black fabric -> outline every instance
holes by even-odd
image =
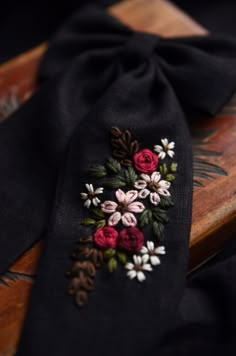
[[[175,323],[184,289],[188,256],[188,243],[191,218],[192,194],[192,162],[191,141],[188,126],[199,112],[209,116],[216,113],[236,89],[236,44],[233,40],[214,36],[189,38],[163,39],[157,36],[133,32],[99,9],[91,7],[75,15],[54,38],[41,66],[40,76],[42,84],[37,94],[24,106],[0,127],[0,160],[2,169],[0,179],[0,223],[1,229],[0,250],[5,252],[1,257],[0,264],[3,271],[22,252],[41,236],[45,236],[45,244],[19,349],[17,355],[113,355],[156,355],[162,344]],[[96,289],[91,293],[88,305],[80,310],[68,295],[65,273],[70,263],[70,253],[84,229],[79,222],[84,213],[80,197],[90,164],[109,155],[109,131],[113,125],[130,129],[145,147],[160,141],[165,136],[176,142],[176,159],[179,171],[173,194],[175,206],[170,213],[171,222],[167,226],[165,244],[168,253],[162,265],[153,272],[146,284],[132,283],[120,269],[114,276],[102,270],[96,275]]]
[[[235,305],[236,293],[235,285],[236,251],[236,241],[235,239],[227,243],[223,251],[205,266],[188,278],[176,315],[176,321],[165,336],[161,343],[160,350],[162,356],[180,354],[184,356],[204,354],[205,355],[223,355],[231,356],[235,355],[236,347],[235,333],[236,327],[236,309]]]
[[[59,26],[81,6],[93,2],[103,7],[111,6],[117,1],[113,0],[61,0],[54,6],[47,0],[21,1],[13,0],[10,2],[6,1],[2,1],[1,5],[0,20],[0,45],[1,49],[0,54],[0,63],[8,60],[38,45],[42,42],[47,40],[57,30]]]
[[[73,14],[79,6],[89,2],[85,0],[62,0],[58,2],[56,8],[50,5],[48,1],[44,0],[24,1],[13,0],[10,2],[5,1],[1,3],[0,24],[0,62],[5,61],[35,46],[41,42],[47,40],[61,25],[65,19]],[[174,0],[173,2],[200,23],[211,31],[215,32],[224,33],[232,36],[236,36],[235,16],[236,8],[236,4],[234,0],[215,1],[216,0]],[[110,6],[119,1],[111,0],[93,0],[94,3],[104,6]]]

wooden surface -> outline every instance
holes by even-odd
[[[193,202],[193,214],[190,245],[190,269],[194,268],[216,253],[222,246],[225,240],[231,236],[236,227],[236,161],[235,157],[236,127],[236,100],[234,99],[217,117],[201,124],[200,129],[195,132],[193,141],[194,145],[195,183]],[[34,276],[42,244],[38,243],[21,257],[0,280],[0,356],[6,355],[10,356],[14,355],[19,337]],[[112,7],[107,11],[135,29],[158,34],[166,37],[197,34],[205,35],[207,31],[174,6],[162,0],[129,0]],[[29,98],[36,88],[36,74],[40,59],[48,44],[44,44],[22,55],[0,67],[0,119],[4,119],[22,102]]]

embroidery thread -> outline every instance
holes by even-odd
[[[74,296],[75,301],[80,307],[88,302],[88,295],[93,289],[97,268],[106,265],[109,272],[114,272],[120,265],[124,267],[128,278],[143,282],[146,278],[146,274],[152,272],[161,262],[161,258],[166,252],[165,248],[161,243],[164,237],[165,226],[168,222],[167,210],[174,205],[170,194],[171,184],[176,179],[177,163],[173,162],[175,142],[169,142],[167,138],[163,138],[160,145],[154,145],[152,150],[148,148],[141,149],[138,141],[132,137],[130,131],[113,127],[111,133],[112,157],[108,158],[104,164],[96,163],[89,171],[90,176],[96,179],[96,185],[90,182],[85,184],[84,190],[80,194],[88,215],[79,222],[91,230],[89,236],[81,237],[72,256],[73,263],[66,275],[70,278],[69,293]],[[144,232],[150,228],[154,239],[146,241]]]

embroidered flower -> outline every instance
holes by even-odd
[[[129,227],[120,231],[118,242],[118,247],[130,253],[136,253],[140,251],[143,245],[144,241],[144,235],[138,228],[134,227]]]
[[[148,272],[152,271],[152,268],[150,264],[144,262],[142,257],[140,256],[134,255],[133,258],[134,263],[130,262],[126,263],[125,268],[128,270],[127,275],[130,279],[132,279],[137,278],[140,283],[146,279],[144,272],[144,271],[148,271]]]
[[[108,226],[114,226],[118,224],[120,219],[125,226],[136,226],[137,222],[135,215],[132,213],[141,213],[146,207],[140,202],[133,201],[138,197],[138,193],[136,190],[132,190],[125,193],[120,188],[115,192],[118,203],[111,201],[106,201],[101,204],[101,208],[104,213],[112,214],[108,221]]]
[[[153,241],[147,241],[147,247],[145,246],[142,247],[141,251],[140,251],[143,256],[143,260],[145,263],[149,261],[150,261],[151,265],[155,266],[160,264],[161,262],[158,256],[159,255],[163,255],[166,253],[165,248],[164,246],[160,246],[156,248],[155,247]]]
[[[162,139],[161,140],[163,147],[159,145],[155,145],[154,147],[154,151],[158,153],[158,157],[161,159],[164,159],[166,156],[167,155],[172,158],[173,158],[174,154],[174,152],[173,150],[175,146],[175,142],[173,142],[173,141],[169,143],[168,139],[166,138]]]
[[[150,150],[148,149],[143,149],[135,154],[133,158],[135,167],[138,171],[145,173],[151,173],[155,171],[157,167],[158,163],[158,156]]]
[[[160,201],[160,195],[169,196],[170,196],[170,194],[168,190],[170,186],[170,182],[163,180],[161,180],[161,174],[158,172],[153,172],[151,176],[144,174],[139,175],[143,179],[141,179],[135,182],[134,186],[135,188],[140,190],[139,195],[138,193],[139,198],[144,199],[148,196],[150,196],[150,200],[153,205],[158,205]]]
[[[84,201],[85,200],[84,206],[87,208],[89,208],[91,204],[92,203],[96,208],[100,202],[100,201],[97,197],[97,195],[102,194],[104,188],[100,187],[101,188],[97,188],[94,192],[94,188],[92,184],[85,184],[86,188],[88,192],[86,193],[81,193],[81,197]]]
[[[118,232],[112,227],[105,227],[98,229],[94,234],[94,242],[103,249],[107,249],[112,248],[113,250],[116,246],[118,237]]]

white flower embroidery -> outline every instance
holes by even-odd
[[[153,241],[147,241],[147,247],[145,246],[143,246],[140,252],[141,252],[144,264],[145,262],[146,264],[149,260],[151,264],[151,265],[155,266],[160,264],[161,262],[158,256],[159,255],[163,255],[166,253],[165,248],[164,246],[160,246],[156,248],[155,247]]]
[[[139,282],[143,282],[146,278],[144,272],[144,271],[148,271],[148,272],[152,271],[152,268],[150,264],[144,262],[143,258],[140,256],[134,255],[133,258],[134,263],[130,262],[126,263],[125,268],[128,270],[127,275],[130,279],[132,279],[137,278]]]
[[[144,199],[148,196],[150,196],[150,200],[153,205],[158,205],[160,201],[160,195],[169,196],[170,196],[170,192],[168,190],[170,186],[170,182],[163,180],[161,180],[161,175],[159,172],[155,172],[150,176],[146,174],[141,174],[140,177],[143,178],[135,182],[134,186],[135,188],[140,190],[139,195],[138,193],[139,198]]]
[[[97,188],[94,192],[94,188],[92,184],[85,184],[87,191],[87,193],[81,193],[81,197],[84,201],[85,200],[84,206],[87,208],[89,208],[92,203],[96,208],[100,202],[100,201],[97,196],[98,195],[103,193],[103,187]]]
[[[106,201],[101,204],[101,208],[104,213],[112,214],[108,220],[108,226],[114,226],[118,224],[120,219],[125,226],[136,226],[137,222],[136,218],[133,213],[141,213],[146,207],[140,202],[133,202],[138,197],[138,193],[136,190],[132,190],[125,193],[120,188],[116,192],[116,196],[118,203],[111,201]]]
[[[174,154],[175,154],[173,150],[175,146],[175,142],[169,142],[167,138],[163,138],[165,139],[161,139],[161,140],[163,147],[159,145],[155,145],[154,147],[154,151],[158,153],[158,157],[161,159],[164,159],[166,156],[167,155],[172,158],[173,158]]]

